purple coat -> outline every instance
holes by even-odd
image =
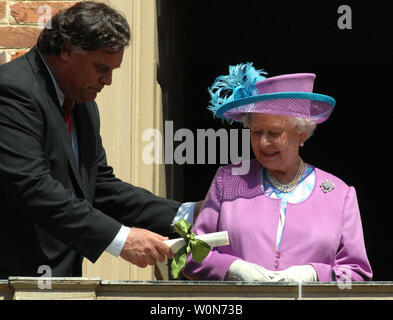
[[[212,249],[208,256],[200,264],[189,258],[183,272],[186,277],[193,280],[223,280],[230,265],[238,258],[257,264],[274,271],[283,270],[291,266],[310,264],[316,269],[319,281],[333,281],[332,272],[334,271],[338,281],[348,280],[349,275],[352,281],[372,280],[372,271],[366,253],[360,216],[355,189],[347,185],[340,179],[315,167],[316,179],[311,195],[305,200],[297,204],[287,204],[286,220],[281,243],[280,252],[276,254],[276,240],[280,210],[280,199],[273,199],[264,194],[259,178],[259,163],[255,160],[251,160],[249,173],[245,175],[231,175],[233,165],[220,167],[211,185],[201,212],[193,228],[194,233],[201,234],[228,230],[230,245]],[[334,189],[325,193],[320,186],[326,179],[334,183]]]

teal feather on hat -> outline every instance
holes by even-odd
[[[217,77],[212,85],[208,90],[211,98],[208,108],[215,116],[218,109],[225,104],[238,99],[248,97],[254,95],[255,85],[258,81],[260,81],[267,78],[261,74],[268,74],[263,70],[256,70],[252,63],[248,62],[247,63],[234,66],[229,66],[229,75],[224,75]]]

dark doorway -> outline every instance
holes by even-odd
[[[246,0],[242,1],[206,0],[192,0],[182,1],[161,1],[161,6],[175,6],[181,15],[171,18],[179,23],[177,33],[181,35],[183,47],[182,56],[172,58],[182,66],[181,75],[185,82],[181,85],[182,101],[171,107],[181,117],[180,124],[195,133],[197,129],[234,128],[213,117],[206,108],[209,102],[207,89],[218,75],[227,73],[228,66],[248,61],[253,62],[256,67],[265,69],[272,76],[286,73],[309,72],[318,74],[313,91],[333,96],[337,103],[331,118],[318,127],[314,135],[302,148],[302,156],[304,160],[339,177],[356,188],[362,219],[367,251],[374,273],[374,280],[392,280],[393,242],[391,235],[393,216],[389,199],[393,175],[390,151],[392,143],[392,120],[393,112],[391,94],[393,68],[392,57],[393,3],[389,0],[362,3],[358,1],[278,1]],[[171,181],[182,190],[168,195],[181,201],[203,200],[219,164],[186,164],[179,166],[170,166],[173,172],[178,172],[181,179]],[[352,10],[352,29],[340,30],[337,23],[340,16],[338,9],[342,4],[349,5]]]

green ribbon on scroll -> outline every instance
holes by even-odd
[[[211,248],[207,243],[199,239],[195,239],[195,234],[191,232],[192,226],[191,224],[183,219],[181,219],[175,224],[174,228],[177,233],[185,240],[186,244],[176,252],[173,258],[171,265],[171,274],[174,279],[177,279],[186,262],[188,256],[192,251],[192,259],[200,263],[201,263],[208,254],[210,252]]]

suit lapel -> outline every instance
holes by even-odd
[[[87,190],[89,189],[88,187],[90,172],[92,170],[95,157],[96,153],[96,141],[94,129],[90,112],[91,112],[89,104],[83,103],[75,106],[74,111],[74,117],[75,123],[77,130],[78,135],[79,153],[79,170],[80,176]]]
[[[64,147],[71,169],[71,170],[78,185],[80,190],[85,198],[87,198],[85,187],[81,179],[80,173],[74,152],[72,148],[71,142],[70,139],[69,134],[64,124],[64,120],[63,119],[64,130],[60,130],[62,131],[62,138]]]
[[[78,188],[86,200],[87,198],[87,192],[80,176],[79,165],[76,160],[70,140],[69,134],[66,128],[64,118],[62,107],[59,102],[52,79],[41,57],[40,57],[36,47],[33,47],[31,51],[26,56],[30,63],[37,80],[33,85],[37,87],[37,92],[42,92],[46,99],[48,105],[52,107],[55,119],[59,126],[59,132],[61,136],[70,167]]]

